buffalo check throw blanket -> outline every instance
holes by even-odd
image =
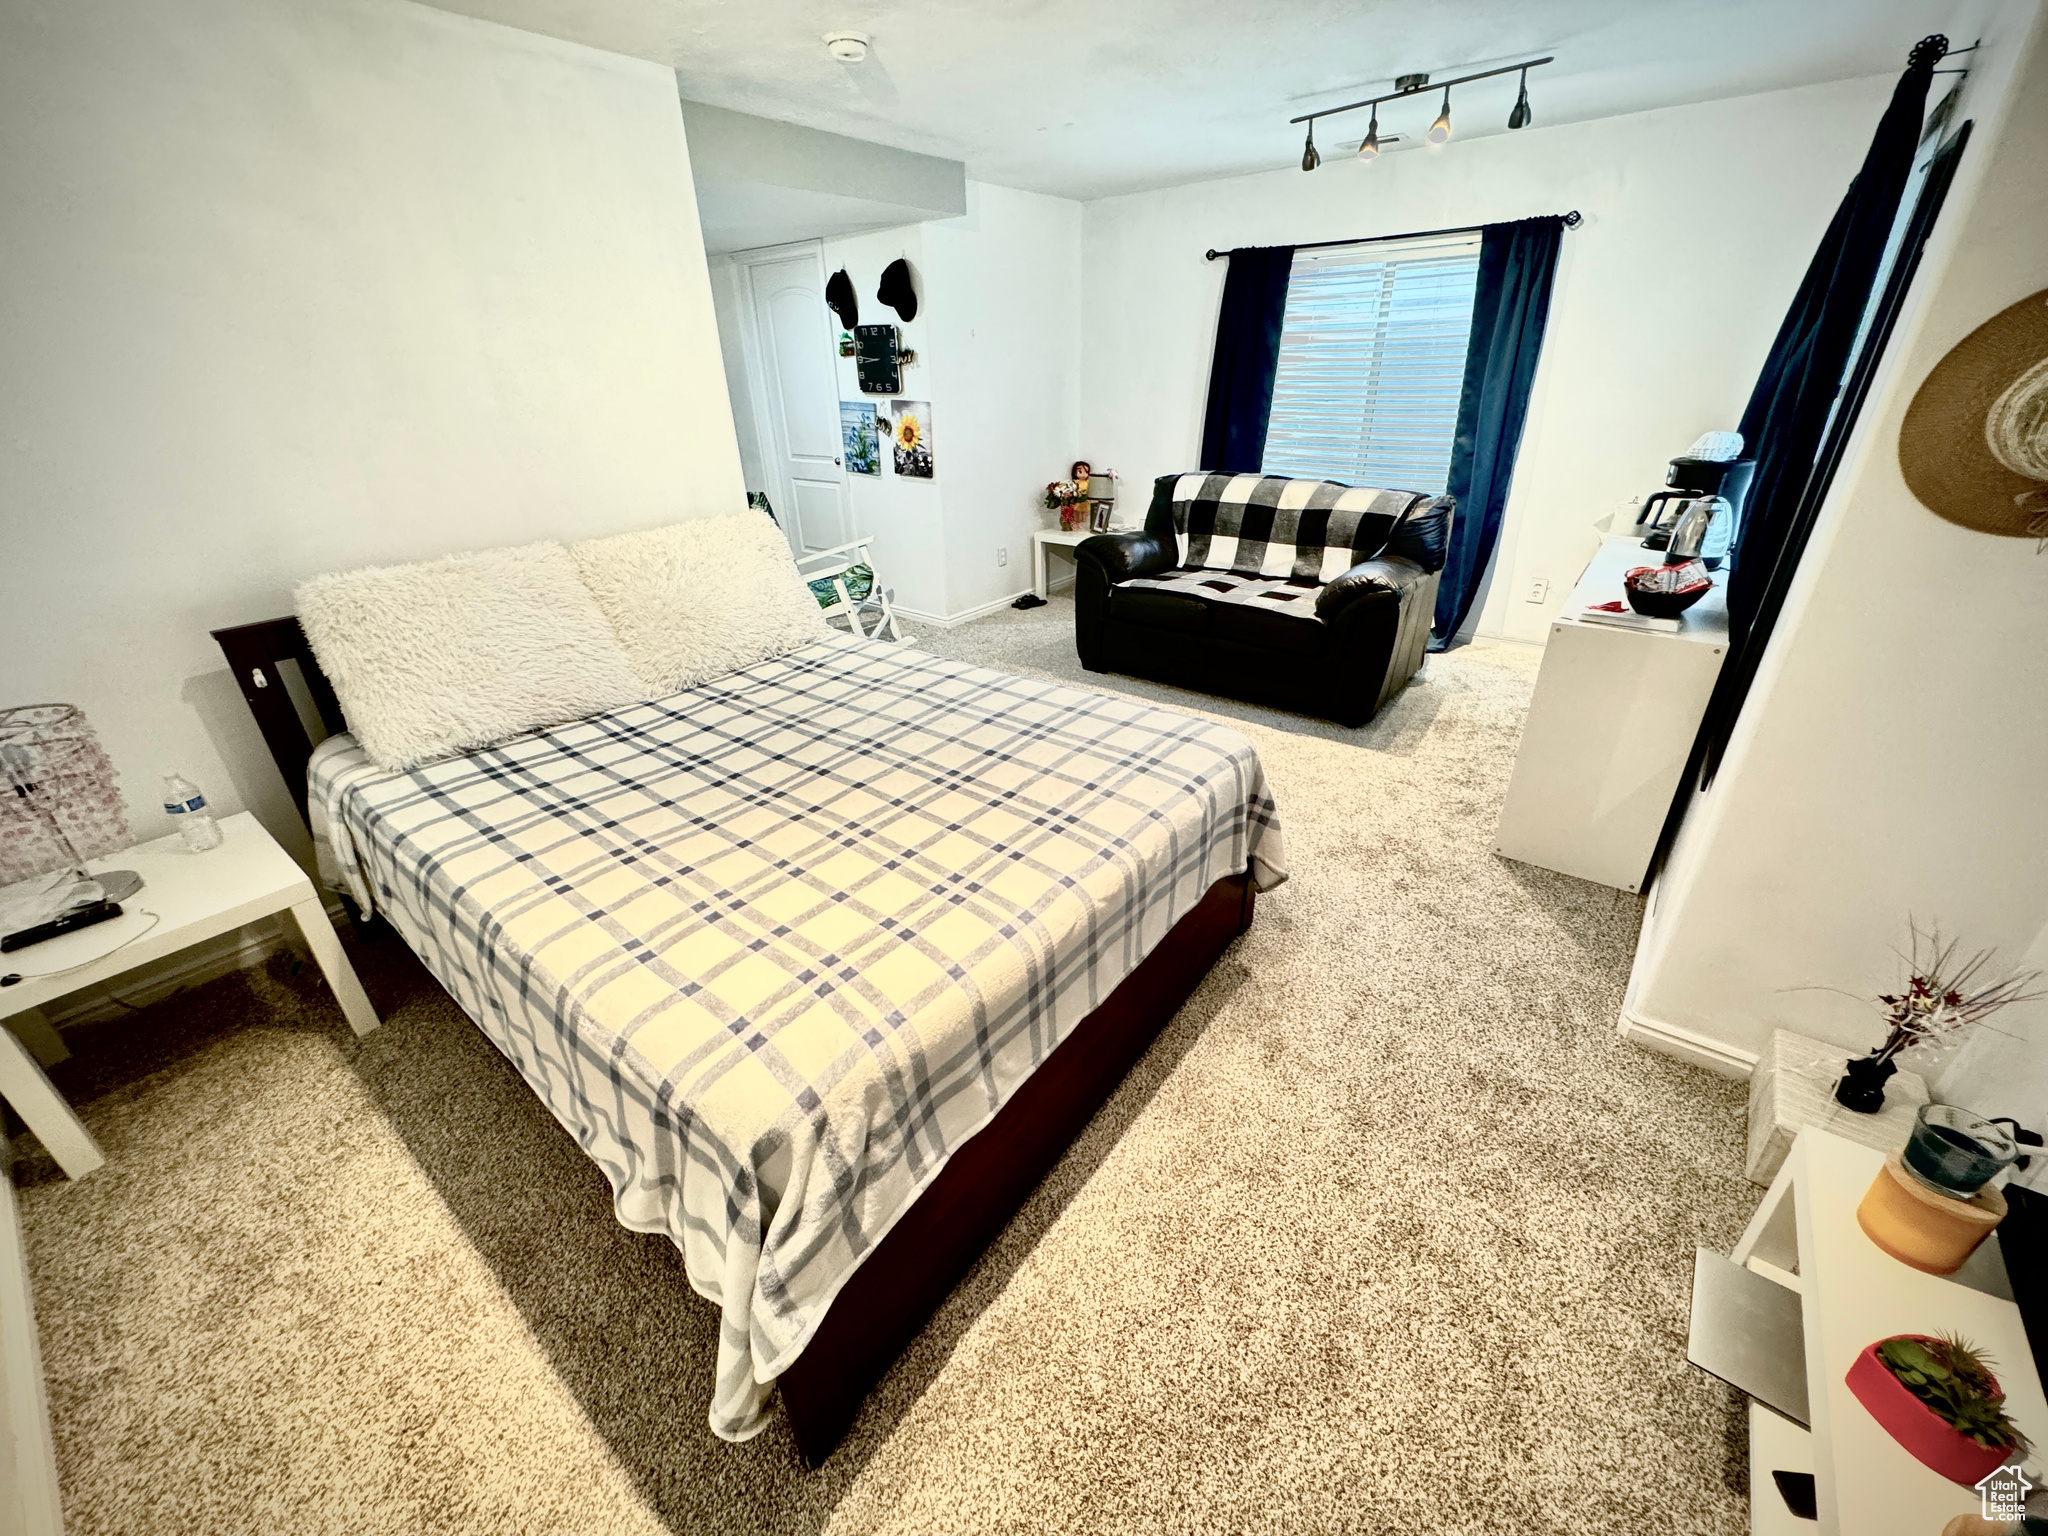
[[[1175,481],[1171,506],[1181,568],[1236,572],[1245,576],[1283,579],[1305,586],[1327,584],[1356,564],[1377,556],[1398,521],[1430,498],[1419,492],[1353,487],[1326,481],[1273,476],[1189,473]]]
[[[401,773],[376,769],[346,735],[322,744],[310,769],[318,833],[347,888],[390,921],[610,1178],[620,1221],[675,1240],[693,1286],[722,1309],[712,1430],[734,1440],[759,1431],[770,1382],[792,1362],[854,1268],[965,1140],[1220,878],[1248,869],[1261,890],[1286,878],[1278,822],[1257,753],[1237,732],[1128,697],[1096,695],[851,638],[817,644],[700,687]]]

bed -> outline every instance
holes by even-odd
[[[829,639],[687,690],[401,772],[376,768],[345,731],[315,744],[305,716],[343,724],[294,619],[217,633],[289,784],[302,780],[324,864],[361,910],[390,922],[604,1172],[625,1226],[668,1235],[723,1321],[710,1426],[728,1440],[758,1433],[777,1388],[804,1459],[816,1466],[844,1436],[862,1400],[1250,919],[1256,893],[1286,878],[1277,818],[1256,752],[1237,732],[1135,700],[1018,678],[878,641]],[[287,670],[305,675],[295,708]]]

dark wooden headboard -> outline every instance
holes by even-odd
[[[296,616],[212,630],[303,819],[308,816],[308,762],[318,740],[293,693],[284,663],[294,662],[312,706],[330,734],[347,729],[338,699],[317,662]]]

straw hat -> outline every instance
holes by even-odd
[[[2048,290],[2042,290],[1998,313],[1955,346],[1927,376],[1909,408],[1900,434],[1899,459],[1908,487],[1926,507],[1948,521],[1990,534],[2048,539]]]

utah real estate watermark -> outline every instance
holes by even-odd
[[[2034,1486],[2017,1464],[1999,1467],[1974,1485],[1982,1500],[1982,1518],[1989,1522],[2017,1522],[2024,1516],[2026,1496]]]

